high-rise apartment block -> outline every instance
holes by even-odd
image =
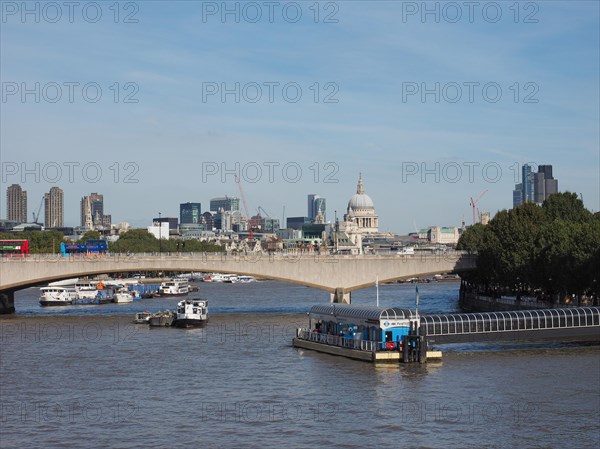
[[[17,184],[13,184],[7,188],[7,220],[19,223],[27,223],[27,192],[22,190],[21,186]]]
[[[64,227],[64,194],[63,190],[57,187],[52,187],[49,192],[44,195],[44,212],[45,210],[44,225],[47,228],[51,228]]]

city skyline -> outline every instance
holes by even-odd
[[[580,193],[588,210],[599,211],[599,97],[598,2],[544,2],[533,22],[505,7],[500,22],[492,23],[479,13],[471,23],[465,10],[457,23],[403,14],[402,3],[340,2],[335,23],[314,22],[308,8],[298,24],[279,19],[271,23],[227,22],[212,16],[203,21],[201,3],[184,2],[169,10],[168,26],[159,3],[144,2],[137,15],[138,23],[88,22],[22,23],[11,16],[2,27],[2,77],[10,84],[1,104],[2,190],[18,182],[28,193],[30,207],[36,207],[45,192],[55,185],[65,190],[65,222],[78,223],[78,199],[92,191],[101,191],[110,202],[113,218],[141,227],[159,211],[178,217],[178,204],[189,199],[239,195],[236,176],[240,178],[251,214],[259,205],[276,217],[305,215],[306,195],[315,192],[327,199],[328,220],[344,211],[347,192],[361,171],[378,206],[381,229],[402,233],[436,223],[448,225],[471,221],[470,198],[488,189],[478,207],[491,213],[512,207],[510,196],[524,163],[553,164],[561,191]],[[104,96],[97,102],[82,100],[81,85],[98,83]],[[296,82],[303,92],[297,103],[282,97],[281,86]],[[9,94],[8,89],[29,89],[41,82],[39,103],[32,95]],[[47,102],[53,84],[63,86],[62,101]],[[236,83],[243,87],[229,96],[208,95],[207,89],[235,89]],[[79,83],[73,103],[63,83]],[[298,41],[312,51],[287,52]],[[263,90],[263,100],[251,102],[257,84]],[[271,103],[268,96],[268,82],[279,86]],[[492,98],[494,88],[503,91],[500,99]],[[104,47],[94,45],[112,35]],[[138,102],[124,102],[127,94]]]
[[[136,223],[126,222],[136,228],[146,228],[153,223],[161,221],[168,222],[171,229],[175,229],[182,224],[199,224],[204,220],[210,225],[214,220],[218,220],[218,211],[211,210],[214,207],[246,216],[240,209],[240,197],[226,195],[209,199],[210,210],[201,211],[201,202],[178,202],[178,214],[159,213],[159,218],[154,213],[153,218],[139,218]],[[522,178],[529,178],[531,190],[529,201],[541,204],[550,194],[558,192],[558,180],[553,177],[553,166],[549,164],[539,165],[537,173],[533,170],[531,165],[525,164],[520,168],[522,176],[521,183],[517,183],[513,192],[513,207],[523,203],[523,199],[526,195],[522,190]],[[103,208],[104,194],[93,193],[82,198],[80,202],[80,225],[90,228],[89,222],[96,226],[100,224],[110,227],[111,215],[103,215]],[[325,209],[326,199],[317,194],[307,194],[308,204],[307,215],[301,215],[288,214],[280,217],[272,216],[271,218],[278,221],[283,228],[289,218],[305,218],[307,223],[314,222],[317,212]],[[431,223],[408,230],[392,230],[397,234],[407,234],[425,227],[448,226],[459,227],[462,223]],[[10,201],[11,191],[23,193],[26,201],[27,192],[23,190],[19,184],[9,186],[6,191],[7,205]],[[55,191],[60,192],[60,208],[62,215],[64,208],[63,199],[64,193],[60,188],[54,187],[49,192]],[[485,214],[487,222],[495,213],[478,209],[478,215],[480,219]],[[346,216],[341,214],[344,209],[337,209],[333,212],[339,220]],[[45,193],[43,199],[46,205],[44,209],[48,211],[49,193]],[[249,210],[248,220],[256,215],[260,215],[258,208],[254,213]],[[45,227],[65,226],[64,221],[59,221],[60,225],[54,226],[49,226],[46,218],[44,218]],[[362,175],[360,175],[357,193],[362,189]],[[94,216],[102,218],[100,223],[90,217]],[[172,210],[172,205],[166,208],[158,207],[162,210]],[[336,218],[332,218],[325,223],[333,223]],[[213,215],[209,218],[205,217],[207,213]],[[467,220],[463,220],[465,224],[469,224]],[[296,204],[296,209],[302,208]],[[118,223],[126,220],[117,220]],[[11,197],[16,197],[14,192]],[[191,219],[184,219],[184,216]],[[311,212],[315,217],[311,217]]]

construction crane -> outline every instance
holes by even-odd
[[[38,213],[36,213],[32,211],[33,219],[33,223],[37,223],[40,224],[38,222],[41,211],[42,206],[44,202],[44,196],[42,196],[37,212]]]
[[[258,206],[257,211],[260,215],[261,211],[265,214],[265,215],[267,218],[271,218],[270,214],[260,206]]]
[[[250,217],[244,193],[241,184],[240,177],[236,175],[236,183],[237,183],[245,213],[248,220],[248,227],[249,229],[248,240],[252,241],[254,238],[253,229],[250,223]]]
[[[476,215],[476,206],[479,201],[485,194],[489,190],[484,190],[486,191],[481,192],[477,198],[475,199],[474,200],[472,196],[470,199],[470,206],[472,207],[473,219],[473,225],[475,224],[477,220]]]

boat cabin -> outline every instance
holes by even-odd
[[[345,340],[357,343],[363,341],[373,342],[374,350],[393,350],[398,348],[403,336],[408,334],[418,326],[419,319],[414,311],[406,309],[338,304],[329,304],[325,305],[314,305],[309,312],[309,328],[312,333],[319,334],[324,337],[335,336]]]
[[[177,308],[177,319],[193,319],[206,320],[207,316],[208,308],[208,300],[187,299],[179,302]]]

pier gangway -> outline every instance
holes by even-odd
[[[575,308],[561,308],[479,313],[435,314],[421,315],[420,320],[420,328],[421,334],[426,336],[428,343],[438,344],[468,342],[531,340],[571,340],[600,341],[600,307],[579,307]]]

